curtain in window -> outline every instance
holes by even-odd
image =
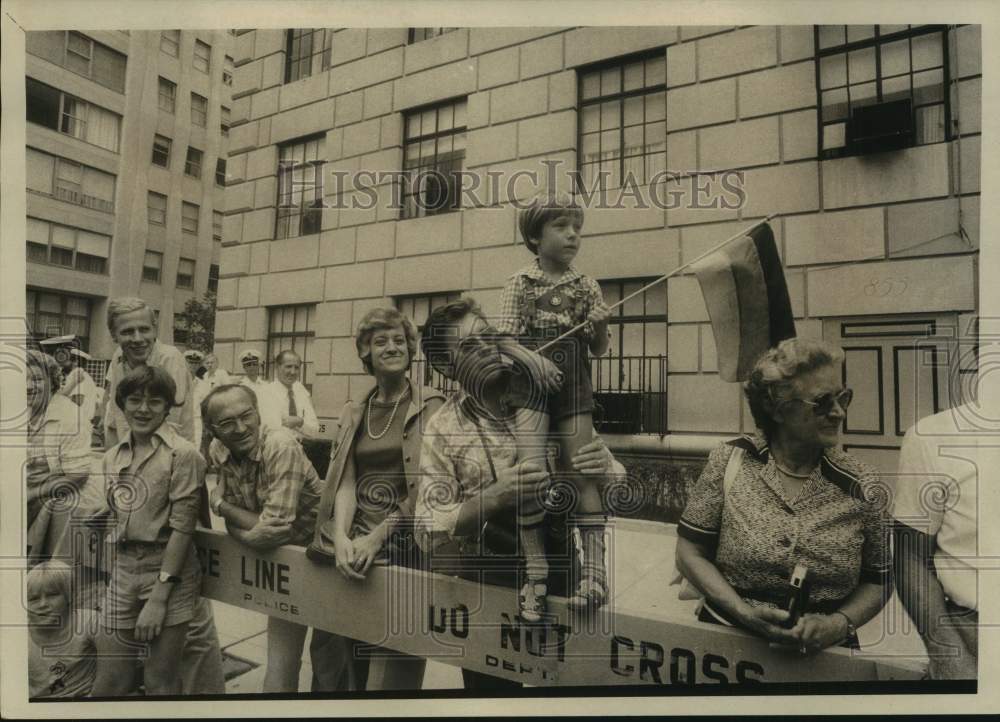
[[[54,157],[37,151],[28,147],[26,172],[27,178],[27,189],[51,195],[53,189]]]
[[[115,152],[118,151],[121,118],[116,114],[95,106],[89,106],[87,141],[99,146]]]

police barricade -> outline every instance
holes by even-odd
[[[264,554],[251,549],[219,531],[198,530],[195,538],[203,571],[203,595],[217,601],[348,636],[381,647],[537,686],[657,685],[772,682],[832,682],[918,679],[922,671],[914,667],[872,661],[842,648],[832,648],[804,658],[794,650],[776,650],[764,640],[721,626],[698,622],[690,616],[647,609],[627,609],[613,604],[588,615],[571,614],[560,597],[549,597],[549,607],[556,620],[540,626],[520,622],[516,591],[403,567],[373,566],[363,582],[345,580],[333,567],[312,563],[302,547],[288,546]]]

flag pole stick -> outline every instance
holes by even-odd
[[[643,292],[675,275],[686,268],[705,258],[731,242],[746,235],[754,229],[774,218],[776,214],[771,214],[761,220],[756,222],[706,251],[694,259],[678,266],[670,272],[658,278],[622,299],[618,302],[609,307],[609,311],[614,309]],[[536,352],[541,352],[563,339],[575,333],[586,325],[588,321],[584,321],[576,326],[538,348]]]

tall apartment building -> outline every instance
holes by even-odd
[[[359,399],[372,384],[357,358],[352,333],[362,315],[373,306],[396,305],[421,323],[430,308],[467,291],[495,314],[505,278],[532,258],[517,237],[513,200],[538,190],[522,173],[535,170],[562,189],[591,188],[602,170],[606,189],[626,207],[588,209],[577,268],[599,279],[610,304],[771,213],[800,335],[829,339],[847,349],[846,382],[857,390],[844,433],[847,448],[880,464],[891,461],[903,430],[917,417],[955,403],[976,371],[974,354],[963,340],[977,308],[981,55],[979,26],[892,26],[316,29],[248,30],[236,36],[230,164],[217,323],[219,358],[227,368],[245,343],[269,350],[299,347],[320,417],[333,419],[345,398]],[[593,365],[603,432],[630,435],[634,448],[653,448],[663,435],[729,434],[753,427],[738,385],[721,382],[706,308],[694,276],[683,272],[624,305],[613,317],[611,354]],[[419,170],[450,171],[459,167],[498,191],[476,197]],[[403,180],[348,179],[362,171],[401,171]],[[722,178],[740,186],[735,203]]]
[[[217,287],[232,76],[231,31],[33,31],[27,33],[27,310],[29,326],[37,337],[73,333],[81,337],[84,349],[97,358],[109,359],[114,347],[104,322],[108,298],[125,295],[141,296],[159,312],[160,338],[170,342],[174,315],[182,310],[187,299]]]

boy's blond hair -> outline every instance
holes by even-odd
[[[57,560],[48,560],[38,564],[29,571],[25,578],[26,590],[28,594],[35,590],[45,590],[56,589],[61,593],[70,605],[72,604],[72,568],[64,562]]]
[[[538,255],[538,242],[545,224],[555,218],[566,215],[573,217],[578,217],[582,224],[584,212],[582,208],[569,193],[558,191],[543,191],[534,197],[525,208],[518,211],[518,225],[524,243],[533,254]]]

